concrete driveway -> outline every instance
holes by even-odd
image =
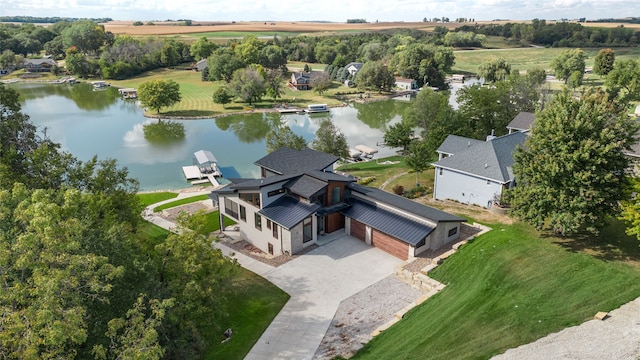
[[[298,359],[311,359],[325,334],[341,301],[392,274],[394,267],[402,261],[376,248],[370,247],[361,241],[345,235],[283,265],[260,274],[292,296],[245,358],[249,360]]]

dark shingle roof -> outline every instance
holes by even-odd
[[[454,155],[461,152],[472,146],[479,144],[485,141],[454,135],[449,135],[438,148],[437,152]]]
[[[301,196],[308,199],[309,198],[323,189],[327,186],[327,183],[321,180],[316,179],[308,175],[304,175],[293,179],[284,185],[291,193]]]
[[[301,175],[299,174],[291,174],[289,175],[275,175],[263,178],[247,180],[231,185],[231,189],[258,189],[264,186],[271,185],[280,182],[286,181],[290,179]]]
[[[351,176],[346,176],[332,172],[321,171],[317,170],[305,171],[305,175],[306,174],[320,180],[329,181],[336,181],[351,182],[356,180]]]
[[[452,156],[443,159],[432,164],[437,167],[441,167],[474,175],[482,178],[494,180],[504,183],[514,180],[514,176],[512,170],[512,166],[514,161],[513,155],[517,147],[525,142],[527,135],[521,132],[516,132],[511,134],[502,136],[470,147],[466,150]]]
[[[379,189],[363,186],[356,183],[350,183],[348,186],[351,190],[364,195],[393,207],[406,211],[420,217],[437,222],[445,222],[466,221],[466,220],[440,210],[436,209],[430,207],[405,198]]]
[[[300,150],[296,150],[285,147],[283,147],[275,151],[256,161],[255,164],[259,166],[280,174],[300,173],[312,170],[321,170],[328,167],[337,161],[340,157],[320,152],[307,148]]]
[[[434,226],[412,220],[395,213],[379,208],[374,205],[352,197],[350,201],[351,208],[341,211],[342,214],[372,227],[382,232],[414,246],[431,233],[436,228]]]
[[[521,112],[507,125],[507,129],[511,129],[521,131],[529,131],[535,119],[535,114],[530,112]]]
[[[288,229],[290,229],[312,214],[321,207],[320,205],[314,204],[309,204],[302,202],[297,199],[290,196],[283,196],[259,211],[260,214]]]

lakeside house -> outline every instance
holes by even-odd
[[[53,68],[57,65],[56,61],[50,58],[42,58],[40,59],[24,59],[24,68],[26,72],[51,72]]]
[[[369,245],[377,247],[405,261],[429,249],[438,249],[459,239],[461,223],[464,219],[381,190],[357,184],[354,178],[333,172],[333,167],[338,157],[310,149],[296,150],[283,147],[254,162],[260,169],[261,177],[256,179],[228,179],[231,183],[212,192],[211,198],[220,208],[220,223],[224,225],[224,216],[235,220],[241,237],[250,244],[271,255],[295,254],[314,244],[321,243],[326,235],[341,232],[361,240]]]

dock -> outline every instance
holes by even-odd
[[[210,152],[206,150],[201,150],[194,153],[194,165],[187,166],[183,166],[182,170],[185,177],[193,185],[203,184],[209,182],[214,186],[218,186],[220,185],[216,178],[223,176],[217,165],[217,161],[214,155]]]
[[[358,145],[354,147],[356,150],[361,152],[362,154],[361,158],[369,159],[369,160],[373,158],[374,154],[375,154],[379,151],[365,145]]]

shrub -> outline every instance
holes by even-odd
[[[143,26],[143,22],[141,21],[136,21],[131,25],[136,26]]]
[[[374,176],[369,176],[371,177],[366,177],[359,180],[358,183],[362,185],[367,185],[371,183],[376,180],[376,177]]]
[[[402,185],[398,184],[399,185],[396,185],[392,188],[393,192],[397,195],[403,195],[404,193],[404,187]]]

